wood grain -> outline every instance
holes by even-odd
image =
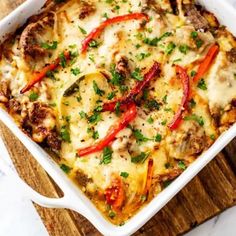
[[[230,207],[236,205],[236,139],[229,145],[195,178],[175,197],[157,214],[143,227],[139,231],[134,234],[137,236],[142,235],[147,236],[152,235],[173,236],[180,235]],[[43,195],[51,197],[58,197],[62,195],[60,190],[53,181],[22,145],[11,133],[4,125],[0,123],[0,133],[8,147],[12,159],[20,176],[31,186]],[[77,236],[83,235],[90,236],[101,235],[86,219],[75,212],[63,209],[49,209],[43,208],[35,204],[35,206],[45,225],[48,231],[51,236],[66,236],[64,235]],[[7,14],[25,0],[0,0],[0,18]]]

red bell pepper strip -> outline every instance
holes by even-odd
[[[186,69],[182,68],[182,67],[177,65],[176,67],[176,71],[179,75],[183,85],[183,96],[180,107],[179,108],[172,121],[168,126],[171,130],[175,130],[179,125],[182,119],[182,114],[184,111],[187,105],[189,99],[190,93],[190,80],[188,75]]]
[[[60,58],[57,58],[54,62],[44,67],[40,72],[36,73],[35,77],[30,81],[28,83],[20,92],[22,94],[30,90],[34,85],[42,80],[46,76],[48,72],[53,71],[59,66],[60,62]],[[70,54],[67,50],[66,52],[65,50],[64,55],[67,61],[70,57]]]
[[[88,47],[90,42],[101,35],[103,30],[109,25],[121,22],[132,20],[136,20],[143,19],[147,21],[149,20],[149,18],[146,14],[142,13],[130,13],[132,14],[121,15],[123,16],[118,16],[108,19],[100,24],[97,28],[93,29],[89,34],[82,42],[82,47],[81,52],[84,53],[85,53]]]
[[[119,177],[113,180],[112,185],[112,186],[106,189],[105,192],[105,197],[107,204],[111,205],[113,210],[118,211],[119,211],[122,206],[125,199],[125,196],[124,185],[121,178]]]
[[[80,158],[81,157],[95,152],[101,151],[111,143],[115,139],[116,135],[128,125],[131,121],[135,119],[137,112],[136,105],[133,103],[128,106],[128,110],[124,113],[118,122],[118,123],[110,127],[110,128],[107,135],[102,139],[95,144],[91,146],[84,148],[78,150],[78,154]]]
[[[136,85],[129,93],[129,94],[124,97],[108,103],[105,103],[103,106],[103,111],[114,111],[117,103],[119,102],[120,103],[120,107],[121,109],[127,106],[127,104],[128,104],[133,101],[134,97],[139,94],[140,94],[150,81],[158,75],[160,69],[160,65],[158,62],[154,62],[154,63],[150,70],[144,75],[144,79],[136,84]]]
[[[219,51],[219,46],[215,44],[213,45],[212,45],[208,52],[206,56],[201,63],[199,67],[196,75],[194,76],[193,81],[197,82],[197,81],[201,79],[207,71],[208,71],[212,64]]]

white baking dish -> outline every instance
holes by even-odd
[[[175,195],[204,167],[236,136],[236,124],[221,136],[208,151],[203,154],[167,188],[163,191],[123,226],[116,226],[107,221],[90,201],[86,197],[64,174],[60,169],[57,164],[53,162],[49,155],[40,147],[26,136],[15,124],[9,115],[4,110],[0,108],[0,118],[5,124],[27,148],[41,165],[60,187],[64,193],[64,197],[60,199],[53,199],[42,196],[33,190],[21,180],[15,177],[15,181],[17,181],[29,198],[40,205],[47,207],[60,208],[68,208],[77,211],[88,219],[102,234],[112,236],[123,236],[132,234],[142,226],[153,216]],[[12,32],[18,27],[23,24],[28,17],[38,12],[44,4],[46,0],[28,0],[8,16],[0,22],[0,40],[3,40],[6,34]],[[218,0],[200,0],[199,3],[215,14],[222,23],[228,27],[230,31],[236,35],[236,28],[235,24],[236,20],[236,12],[230,4],[229,2]],[[0,167],[14,177],[14,172],[1,162]],[[0,149],[3,150],[4,146],[0,143]]]

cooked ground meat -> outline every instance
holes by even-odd
[[[16,113],[20,114],[21,110],[21,106],[20,102],[15,99],[10,99],[9,102],[8,106],[10,113]]]
[[[25,29],[22,34],[20,40],[20,47],[22,51],[23,55],[24,58],[30,60],[30,58],[34,58],[33,59],[44,56],[46,55],[47,51],[41,47],[40,43],[38,40],[38,36],[39,34],[43,34],[46,30],[45,28],[49,27],[53,27],[55,21],[54,18],[54,13],[50,12],[49,11],[48,15],[41,20],[34,23],[29,24]]]
[[[7,81],[1,81],[0,86],[0,103],[7,103],[9,100],[10,96],[10,92],[9,90]]]
[[[79,19],[81,19],[81,20],[85,18],[95,12],[96,8],[95,7],[92,3],[88,2],[83,2],[85,1],[81,2],[81,7],[79,15]]]
[[[92,179],[91,178],[87,178],[89,177],[81,171],[78,170],[76,173],[76,175],[75,179],[80,186],[86,187],[86,185],[90,182],[92,182]]]
[[[203,127],[200,126],[197,122],[193,121],[188,121],[184,126],[180,128],[178,134],[173,133],[173,135],[169,138],[168,139],[168,147],[169,155],[174,158],[183,159],[190,158],[191,156],[195,156],[199,154],[209,146],[205,132]]]
[[[47,137],[47,143],[51,149],[56,150],[60,150],[61,148],[61,142],[62,144],[60,137],[59,139],[59,135],[56,131],[53,131],[49,132],[49,133]]]
[[[236,48],[232,48],[228,53],[227,51],[227,57],[230,62],[235,63],[236,63]]]
[[[117,54],[115,59],[116,61],[116,65],[115,70],[121,75],[125,78],[129,76],[130,72],[128,61],[128,59],[124,56],[118,55]]]
[[[209,27],[207,20],[203,17],[197,9],[195,5],[191,4],[187,4],[183,6],[186,13],[187,17],[188,20],[192,23],[196,30],[204,30],[204,31],[208,29]]]
[[[28,135],[32,137],[35,142],[41,143],[45,140],[46,140],[48,144],[54,148],[59,148],[60,144],[60,140],[56,140],[56,136],[51,132],[54,132],[56,123],[56,118],[54,112],[51,107],[47,106],[47,105],[40,102],[35,102],[31,104],[30,104],[29,108],[23,120],[22,125],[23,128]]]

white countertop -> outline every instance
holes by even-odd
[[[0,171],[0,236],[42,236],[49,236],[43,224],[32,203],[22,195],[18,187],[5,175]],[[186,236],[236,236],[235,218],[236,220],[236,207],[232,207],[234,208],[229,209],[216,217],[208,221],[185,235]],[[232,3],[236,8],[236,0],[226,0]],[[0,158],[2,158],[1,154]]]

